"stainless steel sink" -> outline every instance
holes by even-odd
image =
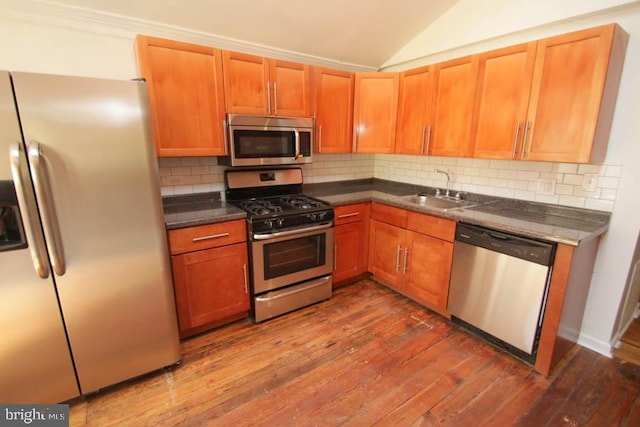
[[[418,194],[398,197],[397,199],[406,202],[422,206],[445,211],[462,208],[469,208],[478,205],[478,203],[452,197],[428,195],[420,193]]]

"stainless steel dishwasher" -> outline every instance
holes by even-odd
[[[555,251],[555,244],[530,239],[459,222],[456,230],[448,306],[453,322],[493,343],[529,363],[534,363]]]

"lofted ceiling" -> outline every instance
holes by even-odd
[[[130,17],[207,34],[345,63],[377,68],[460,0],[338,0],[156,0],[53,0],[56,3]]]

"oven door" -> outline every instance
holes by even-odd
[[[254,234],[251,245],[252,253],[254,295],[271,290],[332,273],[332,268],[334,244],[333,239],[333,223],[322,224],[299,230],[292,230],[267,234]]]
[[[230,162],[232,166],[251,166],[310,163],[312,159],[311,142],[311,131],[306,129],[277,127],[270,128],[255,126],[231,126],[229,127],[230,147]]]

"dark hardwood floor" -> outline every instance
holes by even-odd
[[[443,318],[368,279],[337,290],[331,300],[258,325],[242,321],[184,341],[182,365],[125,383],[71,403],[71,426],[219,425],[224,426],[398,426],[441,425],[464,426],[640,426],[640,367],[604,357],[577,345],[549,377],[544,377],[525,364],[467,333]]]

